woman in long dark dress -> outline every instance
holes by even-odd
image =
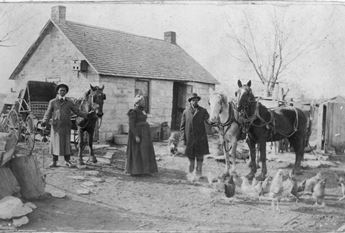
[[[126,172],[132,175],[137,175],[152,174],[158,172],[154,149],[150,133],[150,125],[146,122],[147,116],[144,110],[145,104],[145,100],[143,96],[135,96],[135,102],[134,109],[129,110],[128,114],[129,120],[129,134],[128,138],[127,151]]]

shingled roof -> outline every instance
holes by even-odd
[[[42,40],[45,29],[50,28],[51,24],[57,27],[76,47],[85,57],[99,75],[156,79],[197,82],[215,84],[219,82],[195,60],[189,55],[179,46],[163,40],[146,37],[109,29],[82,24],[69,21],[57,22],[49,20],[36,42],[31,47],[10,77],[11,80],[19,73],[22,67],[32,54]]]

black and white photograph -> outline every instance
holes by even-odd
[[[345,232],[345,1],[178,1],[110,1],[0,1],[0,232],[330,232]]]

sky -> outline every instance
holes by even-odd
[[[290,88],[289,96],[293,97],[301,95],[311,98],[328,98],[343,94],[345,85],[345,2],[306,2],[302,3],[290,2],[256,2],[194,1],[166,2],[162,1],[155,3],[115,2],[73,3],[61,1],[57,4],[67,6],[66,18],[71,21],[118,30],[139,35],[162,39],[165,31],[175,31],[177,35],[177,43],[215,77],[221,84],[218,88],[231,96],[236,91],[238,78],[244,82],[252,80],[255,87],[261,86],[259,80],[250,63],[234,39],[234,34],[242,40],[251,41],[248,27],[252,31],[253,39],[257,49],[259,59],[264,62],[271,59],[273,37],[273,22],[277,22],[282,32],[288,38],[284,42],[284,58],[292,60],[279,79],[281,87]],[[52,7],[58,3],[42,2],[38,3],[30,2],[13,3],[0,3],[0,41],[4,36],[6,40],[0,44],[0,58],[0,92],[7,93],[13,84],[9,77],[30,46],[34,43],[43,27],[50,17]],[[306,50],[293,59],[302,47],[309,46]]]

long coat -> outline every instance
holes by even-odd
[[[48,107],[45,113],[43,118],[43,122],[47,123],[51,119],[51,123],[50,148],[50,153],[54,155],[58,155],[62,156],[67,155],[71,155],[70,139],[72,122],[71,121],[72,112],[79,116],[86,118],[88,113],[81,112],[78,108],[70,98],[65,98],[65,100],[61,100],[57,97],[49,101]]]
[[[126,172],[132,175],[147,174],[154,173],[158,171],[155,155],[154,149],[151,137],[149,124],[146,122],[147,116],[139,107],[132,109],[128,112],[129,122],[129,133],[128,138],[127,151]],[[140,138],[140,142],[138,144],[135,139],[136,135]]]
[[[183,136],[184,140],[186,146],[185,155],[189,157],[193,157],[197,156],[198,157],[209,153],[209,149],[207,136],[206,132],[205,123],[204,123],[209,117],[207,110],[199,106],[195,110],[193,115],[193,108],[190,106],[183,111],[180,129]]]

